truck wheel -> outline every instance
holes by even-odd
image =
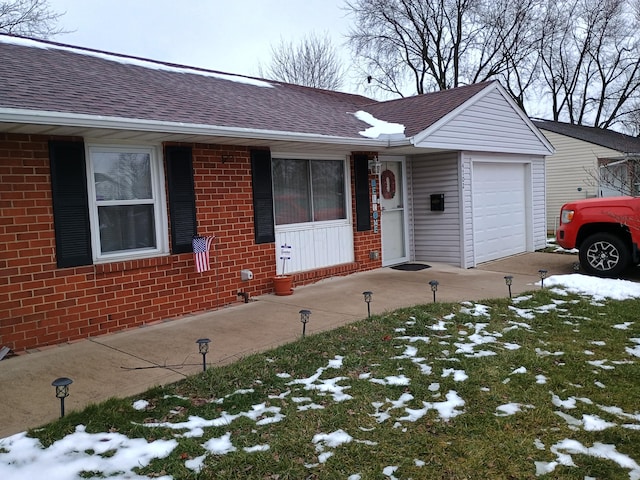
[[[580,265],[587,273],[602,277],[614,277],[620,274],[628,267],[630,259],[630,254],[628,249],[624,242],[618,237],[609,233],[598,233],[590,236],[580,245],[579,253]]]

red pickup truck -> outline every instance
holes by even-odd
[[[556,232],[556,242],[565,249],[575,248],[579,250],[580,265],[585,272],[602,277],[616,277],[630,266],[640,264],[640,198],[624,196],[588,199],[571,202],[562,206],[561,211],[560,225]]]

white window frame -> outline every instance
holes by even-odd
[[[272,152],[272,159],[295,160],[304,160],[308,161],[321,160],[342,161],[343,165],[344,178],[345,210],[346,215],[344,219],[339,219],[286,224],[279,225],[275,224],[275,231],[299,230],[305,226],[313,229],[313,225],[327,225],[334,224],[338,225],[351,224],[352,209],[351,188],[350,189],[351,177],[350,166],[348,157],[340,155],[328,155],[300,153],[284,153]],[[274,223],[275,221],[275,203],[274,205]],[[274,203],[275,201],[275,191],[274,193]]]
[[[154,146],[133,144],[129,145],[120,143],[115,144],[87,143],[85,148],[89,211],[93,259],[94,263],[103,263],[130,259],[145,258],[168,254],[168,223],[166,206],[164,170],[160,147]],[[145,248],[113,253],[102,253],[100,238],[98,210],[94,179],[94,163],[92,157],[93,152],[134,153],[141,153],[149,155],[151,166],[151,182],[153,202],[156,248]]]

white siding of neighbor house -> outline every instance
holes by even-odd
[[[530,126],[527,119],[522,117],[510,102],[503,95],[499,89],[495,88],[490,91],[462,110],[454,111],[452,115],[435,124],[416,137],[418,147],[440,148],[445,149],[492,152],[544,155],[549,154],[549,150]]]
[[[555,148],[555,153],[547,157],[546,164],[547,199],[547,231],[554,232],[557,226],[562,205],[570,201],[598,196],[598,185],[597,180],[598,170],[598,158],[615,158],[621,156],[620,152],[588,142],[564,135],[544,130],[542,132]]]
[[[416,261],[433,262],[441,262],[461,266],[461,227],[459,179],[459,157],[457,152],[448,152],[414,157],[409,161],[411,174],[411,206],[410,217],[412,221],[411,236],[413,257]],[[430,210],[430,194],[444,193],[445,210],[441,212],[434,212]]]
[[[545,220],[546,216],[545,201],[545,160],[543,156],[522,155],[492,154],[477,152],[463,152],[462,157],[461,171],[463,188],[462,193],[462,202],[463,206],[461,221],[463,225],[462,238],[464,248],[462,267],[469,268],[476,266],[473,233],[473,195],[472,174],[474,162],[493,162],[524,163],[529,165],[525,189],[527,209],[526,244],[527,251],[533,251],[546,247],[546,225]]]

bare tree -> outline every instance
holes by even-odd
[[[353,0],[347,2],[347,9],[355,18],[355,25],[347,36],[364,78],[384,91],[400,95],[440,90],[483,81],[507,74],[514,65],[524,66],[526,62],[531,73],[523,73],[518,77],[511,75],[508,80],[513,80],[514,90],[526,88],[534,71],[537,34],[532,35],[537,10],[531,6],[539,0]],[[515,98],[524,97],[519,91]]]
[[[313,33],[308,35],[298,44],[281,39],[279,44],[271,47],[271,60],[266,69],[259,65],[260,76],[285,82],[317,88],[336,90],[340,88],[344,82],[345,72],[336,49],[333,45],[327,33],[319,35]]]
[[[47,38],[65,32],[57,26],[58,19],[64,14],[50,10],[47,0],[9,0],[7,1],[0,1],[0,33],[6,33],[37,38]]]
[[[629,15],[630,5],[627,0],[560,0],[549,4],[546,14],[540,48],[542,88],[546,98],[551,99],[551,113],[554,120],[563,120],[573,124],[588,125],[606,128],[627,122],[625,118],[635,110],[635,104],[640,96],[640,36],[636,33],[633,17]]]

